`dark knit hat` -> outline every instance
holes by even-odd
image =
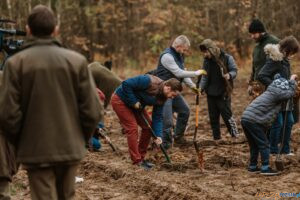
[[[258,19],[254,19],[249,26],[249,33],[259,33],[266,32],[265,28],[262,22]]]

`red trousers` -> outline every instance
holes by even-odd
[[[139,111],[135,111],[133,108],[129,108],[119,97],[118,95],[114,93],[111,98],[111,104],[118,117],[126,135],[129,149],[129,153],[134,165],[143,160],[147,151],[148,146],[151,138],[151,130],[147,126],[143,119],[140,115]],[[146,111],[144,111],[144,115],[151,125],[151,120],[148,115]],[[142,129],[140,139],[138,132],[138,124]]]

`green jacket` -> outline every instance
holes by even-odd
[[[0,131],[0,179],[5,178],[11,181],[12,176],[16,173],[17,169],[16,158],[16,154],[14,145],[9,142],[6,138],[1,130]]]
[[[100,120],[102,113],[99,112],[101,106],[91,74],[88,68],[86,59],[81,55],[73,51],[62,48],[57,40],[50,38],[39,39],[33,38],[25,45],[25,49],[15,54],[7,60],[4,67],[3,80],[3,84],[0,91],[0,127],[8,138],[15,143],[17,151],[17,162],[23,164],[50,164],[60,162],[73,162],[81,160],[84,156],[86,152],[85,144],[87,139],[91,136]]]
[[[276,37],[267,33],[266,34],[262,36],[261,40],[257,43],[253,51],[252,71],[249,82],[256,80],[257,80],[257,78],[258,74],[264,65],[266,61],[266,55],[264,51],[264,47],[268,44],[277,44],[279,41],[280,40]]]
[[[97,62],[92,62],[94,63],[89,64],[89,69],[90,69],[96,85],[105,95],[106,98],[104,102],[104,107],[107,107],[110,101],[112,95],[117,87],[121,85],[122,81],[118,76],[108,69]]]
[[[2,132],[0,128],[0,179],[5,178],[11,181],[12,175],[14,175],[16,173],[17,169],[15,157],[15,149],[13,145],[7,139],[4,135],[3,130]],[[0,88],[1,88],[3,73],[4,72],[0,71]]]

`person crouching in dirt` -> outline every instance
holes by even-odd
[[[169,98],[175,98],[182,90],[182,85],[178,80],[174,78],[164,81],[155,76],[149,75],[141,75],[126,80],[117,88],[111,99],[111,104],[119,119],[122,127],[127,137],[129,152],[133,164],[137,165],[147,170],[154,166],[153,164],[144,160],[151,137],[151,131],[143,119],[141,115],[142,113],[150,123],[151,121],[147,113],[143,108],[147,105],[153,106],[152,119],[152,127],[157,139],[153,141],[157,144],[162,144],[162,138],[161,140],[163,124],[162,122],[163,108],[165,101]],[[142,129],[140,139],[138,136],[138,124]]]
[[[112,95],[117,87],[121,85],[122,80],[115,74],[104,66],[103,66],[98,62],[93,62],[92,64],[91,62],[88,66],[91,72],[97,88],[101,90],[104,94],[106,98],[105,97],[104,104],[104,108],[108,108],[106,107],[108,106]]]
[[[200,84],[200,88],[202,95],[205,90],[207,97],[209,116],[211,126],[214,140],[221,140],[220,123],[220,115],[221,115],[225,123],[228,130],[232,137],[237,136],[238,133],[236,123],[232,115],[231,106],[231,94],[233,87],[233,81],[236,77],[237,73],[237,68],[233,57],[222,50],[210,39],[205,39],[199,46],[200,50],[204,56],[203,69],[207,71],[207,75],[203,75]]]
[[[258,80],[267,87],[272,81],[275,74],[279,73],[284,79],[289,79],[291,72],[290,62],[289,61],[292,56],[299,52],[299,44],[296,38],[292,36],[288,36],[283,39],[277,44],[270,44],[266,45],[264,49],[268,58],[265,64],[261,70],[258,75]],[[293,112],[292,114],[293,106],[293,98],[292,98],[282,104],[282,108],[270,130],[269,138],[270,142],[270,148],[271,154],[277,154],[279,153],[291,155],[290,148],[289,144],[291,135],[292,127],[294,123]],[[283,146],[279,151],[278,145],[279,141],[283,141]],[[283,123],[285,123],[285,130],[283,130]],[[286,122],[283,121],[286,115]],[[283,137],[283,140],[279,139]]]
[[[103,120],[99,122],[97,127],[93,135],[90,139],[88,146],[89,150],[92,151],[99,151],[101,148],[102,147],[101,142],[99,135],[99,129],[103,129],[104,128],[104,124]],[[101,103],[102,105],[106,98],[103,92],[98,88],[96,88],[98,96],[99,96],[100,103]]]
[[[284,78],[283,78],[278,74],[275,75],[275,80],[268,86],[267,90],[258,97],[247,107],[243,113],[241,118],[241,122],[243,129],[248,141],[250,148],[250,163],[248,169],[249,172],[259,172],[264,175],[275,175],[279,173],[271,168],[270,169],[269,162],[270,151],[269,146],[269,141],[267,137],[267,131],[270,127],[281,109],[281,103],[289,99],[294,95],[296,87],[296,75],[292,75],[290,81],[288,81]],[[261,157],[261,168],[258,167],[258,160],[259,152]]]

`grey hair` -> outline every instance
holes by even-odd
[[[176,48],[176,47],[181,45],[186,46],[190,47],[188,46],[190,46],[190,42],[188,38],[186,37],[188,36],[182,35],[181,35],[177,37],[176,38],[173,42],[172,45],[172,47]]]

